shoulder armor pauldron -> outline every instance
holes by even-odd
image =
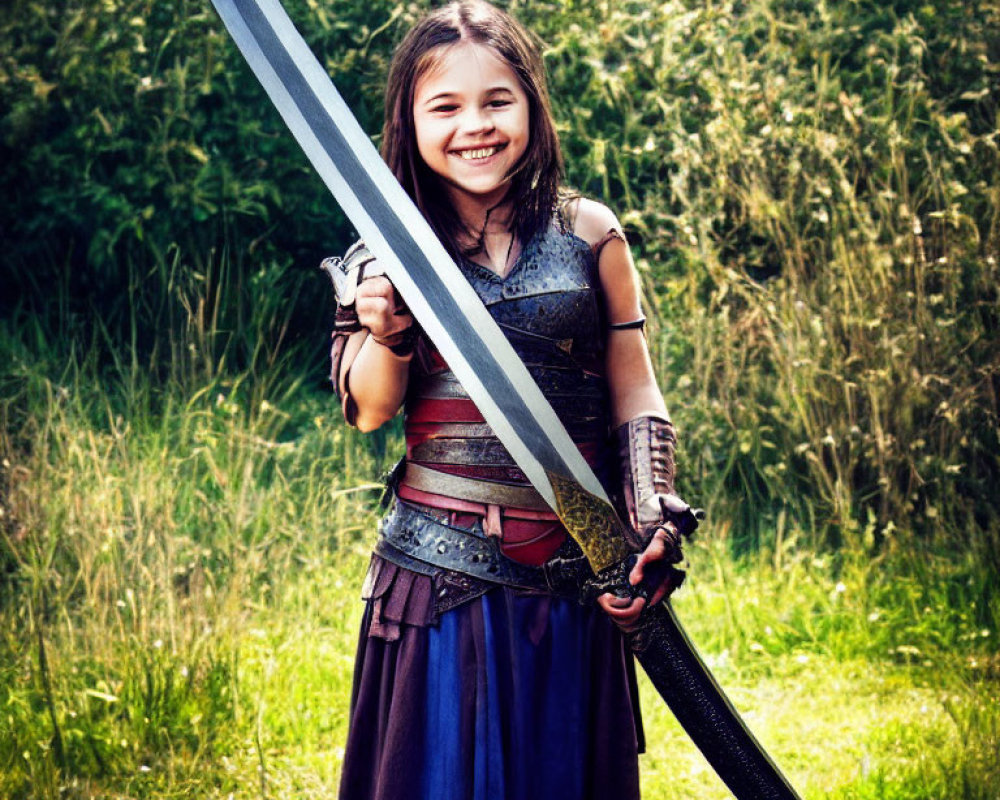
[[[357,287],[364,278],[385,274],[383,269],[378,264],[374,256],[361,239],[349,248],[343,257],[330,257],[323,260],[320,267],[328,273],[333,283],[334,291],[339,307],[353,307],[355,300]]]

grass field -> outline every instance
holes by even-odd
[[[263,400],[242,384],[221,382],[163,396],[98,379],[84,361],[55,381],[9,339],[8,350],[20,353],[4,382],[2,635],[0,651],[0,798],[334,797],[342,754],[363,574],[377,519],[377,478],[400,445],[394,432],[367,439],[342,427],[329,397],[294,386]],[[845,552],[835,559],[796,545],[794,532],[785,532],[783,549],[734,558],[723,520],[712,520],[690,552],[690,577],[674,604],[702,654],[755,731],[806,798],[995,798],[1000,787],[997,631],[994,589],[970,560],[919,552],[903,537],[874,561]],[[725,798],[725,790],[645,683],[642,687],[648,751],[642,760],[644,798]]]

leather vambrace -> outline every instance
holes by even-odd
[[[358,287],[364,279],[384,275],[384,271],[363,242],[359,240],[347,250],[343,258],[335,257],[324,259],[320,266],[330,277],[333,284],[336,306],[331,355],[331,380],[336,394],[340,400],[345,418],[353,426],[356,416],[356,408],[350,396],[348,381],[350,364],[343,364],[348,341],[351,335],[364,329],[357,316],[356,299]],[[414,352],[418,338],[418,327],[414,324],[403,331],[381,339],[373,337],[378,342],[400,357]]]
[[[634,537],[629,543],[638,552],[643,550],[658,530],[664,530],[671,550],[666,557],[671,564],[682,561],[681,545],[683,537],[691,535],[698,524],[697,514],[674,493],[676,433],[670,420],[653,416],[644,416],[629,421],[616,430],[622,489],[621,499],[629,529]]]
[[[360,240],[350,247],[343,257],[328,257],[321,262],[320,268],[327,272],[333,284],[336,310],[332,335],[333,342],[331,352],[331,378],[335,392],[342,401],[340,376],[342,361],[347,340],[353,334],[362,330],[355,306],[355,299],[357,287],[365,276],[365,267],[375,263],[374,257]]]

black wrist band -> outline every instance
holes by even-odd
[[[414,324],[402,331],[385,337],[378,337],[373,334],[372,339],[378,344],[389,349],[392,353],[398,357],[405,357],[411,355],[415,351],[418,339],[418,327]]]

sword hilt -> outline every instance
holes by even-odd
[[[610,591],[620,597],[650,599],[669,577],[672,583],[668,595],[680,587],[686,576],[685,571],[677,568],[674,563],[666,559],[649,562],[643,567],[644,577],[638,585],[632,585],[629,581],[629,576],[640,555],[636,552],[614,567],[604,583],[606,587],[605,591]],[[680,539],[690,538],[706,516],[705,509],[689,507],[679,512],[669,512],[665,523],[673,528]]]
[[[629,576],[639,557],[639,553],[632,553],[622,560],[599,572],[584,584],[581,590],[581,598],[583,602],[591,602],[604,593],[608,592],[627,599],[642,597],[648,601],[668,577],[672,579],[671,593],[681,586],[686,576],[685,572],[666,559],[650,562],[645,565],[643,580],[637,585],[632,585],[629,580]],[[690,538],[707,514],[702,508],[693,509],[689,507],[680,512],[670,512],[666,523],[671,525],[682,539]]]
[[[665,561],[657,561],[647,564],[644,568],[644,576],[642,581],[634,586],[628,582],[626,572],[626,594],[621,596],[633,598],[643,598],[648,601],[656,592],[668,577],[672,580],[668,596],[679,588],[686,577],[686,572]],[[630,563],[629,572],[637,559],[637,555],[629,558]]]

